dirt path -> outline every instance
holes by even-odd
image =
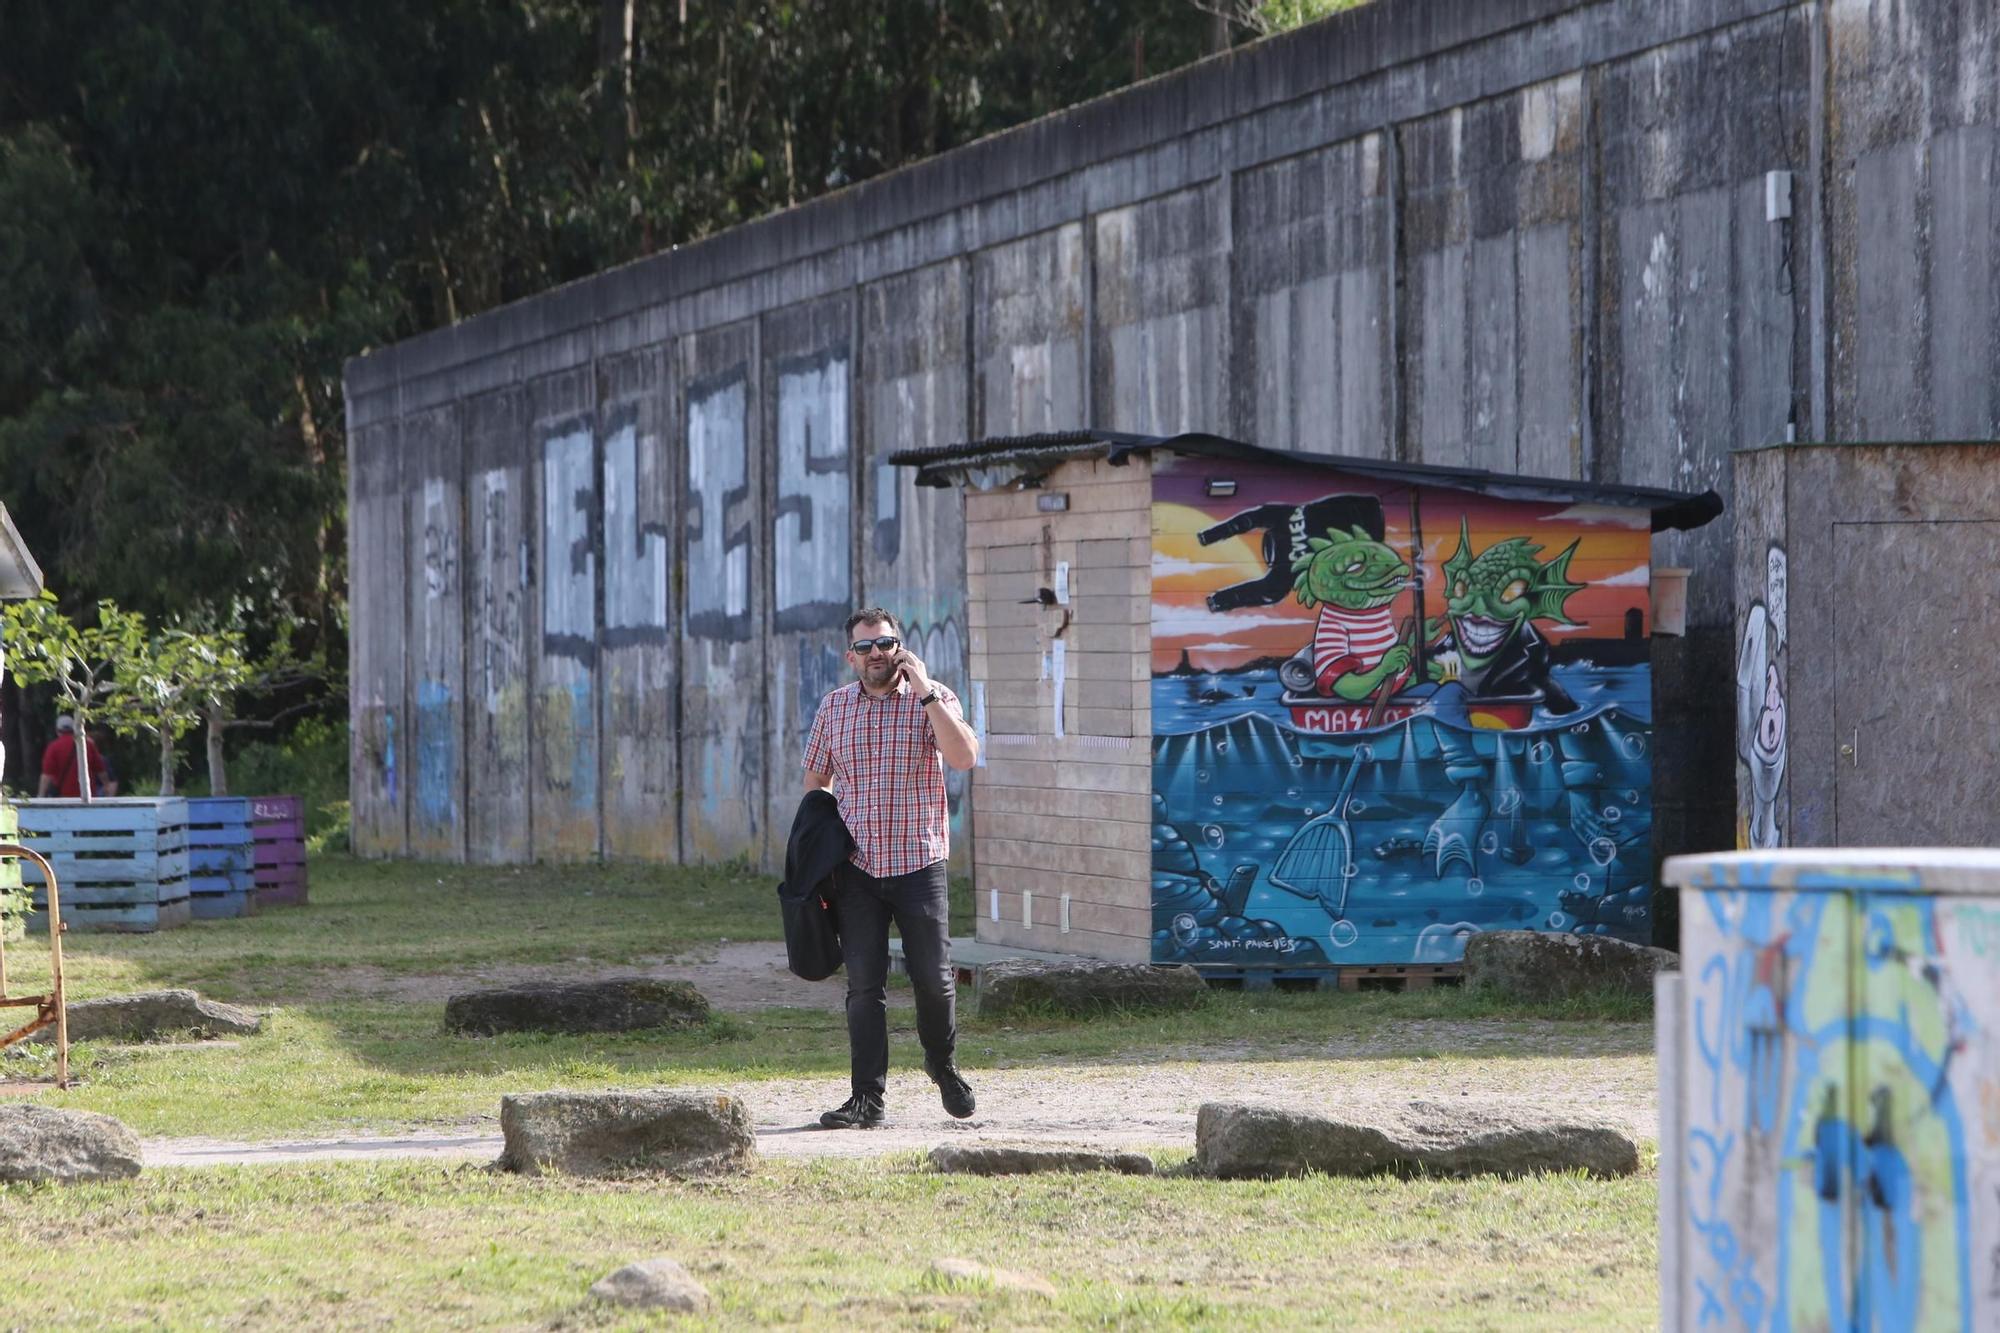
[[[689,982],[701,990],[715,1008],[733,1013],[777,1006],[838,1010],[844,1005],[844,980],[837,978],[819,982],[804,981],[787,971],[782,944],[770,942],[724,942],[718,945],[712,960],[643,958],[622,966],[590,962],[566,966],[510,966],[460,970],[447,973],[400,973],[365,965],[350,965],[314,975],[298,994],[311,1000],[388,999],[441,1004],[455,994],[475,989],[545,982],[575,982],[632,976]],[[890,992],[890,1004],[911,1004],[908,990]],[[271,998],[281,1003],[294,997],[281,995]]]
[[[1539,1106],[1550,1113],[1582,1112],[1610,1119],[1641,1140],[1656,1138],[1656,1087],[1651,1058],[1632,1055],[1465,1058],[1434,1060],[1348,1058],[1234,1059],[1212,1052],[1189,1052],[1186,1059],[1143,1064],[1101,1063],[969,1071],[981,1103],[978,1114],[963,1123],[944,1116],[930,1083],[919,1073],[895,1073],[890,1082],[888,1123],[875,1130],[831,1132],[816,1129],[817,1114],[846,1096],[845,1080],[821,1078],[722,1084],[750,1107],[761,1152],[773,1158],[858,1157],[923,1151],[948,1142],[1069,1143],[1105,1147],[1194,1147],[1195,1112],[1207,1100],[1258,1101],[1333,1112],[1395,1102],[1465,1098]],[[495,1117],[480,1122],[399,1136],[277,1142],[159,1139],[144,1144],[146,1164],[155,1167],[393,1158],[492,1160],[501,1150]]]

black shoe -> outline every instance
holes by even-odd
[[[973,1091],[952,1064],[947,1064],[941,1070],[931,1069],[927,1070],[939,1089],[943,1107],[953,1118],[964,1119],[974,1115],[976,1103]]]
[[[880,1125],[884,1117],[884,1105],[881,1098],[866,1093],[855,1093],[839,1107],[822,1114],[819,1124],[827,1129],[870,1128]]]

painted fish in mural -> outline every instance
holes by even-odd
[[[1411,567],[1393,550],[1357,524],[1345,532],[1330,529],[1325,536],[1308,538],[1306,554],[1293,562],[1296,596],[1302,607],[1320,607],[1312,645],[1313,676],[1319,693],[1355,702],[1370,698],[1385,681],[1406,671],[1415,655],[1412,646],[1399,640],[1389,607],[1407,584]]]
[[[1433,823],[1425,836],[1424,852],[1435,857],[1435,873],[1442,878],[1456,862],[1469,875],[1476,873],[1473,851],[1489,813],[1490,803],[1481,785],[1466,783],[1454,801]]]
[[[1579,545],[1577,541],[1546,562],[1536,559],[1542,548],[1522,536],[1502,539],[1474,556],[1468,525],[1462,516],[1458,549],[1443,565],[1447,603],[1445,624],[1427,624],[1427,634],[1445,628],[1429,652],[1428,673],[1434,681],[1458,680],[1474,698],[1538,697],[1548,713],[1572,713],[1578,706],[1551,678],[1549,646],[1533,626],[1536,620],[1567,626],[1574,623],[1565,612],[1566,599],[1586,586],[1568,580],[1568,566]]]

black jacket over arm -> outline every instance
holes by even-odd
[[[785,879],[778,887],[790,971],[806,980],[820,980],[832,975],[842,964],[837,915],[832,907],[834,894],[833,876],[836,868],[848,861],[855,844],[839,813],[835,796],[825,788],[807,791],[800,804],[788,839]]]

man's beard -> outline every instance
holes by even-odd
[[[878,687],[894,682],[898,669],[894,661],[885,661],[881,663],[864,662],[860,670],[861,678],[865,684]]]

